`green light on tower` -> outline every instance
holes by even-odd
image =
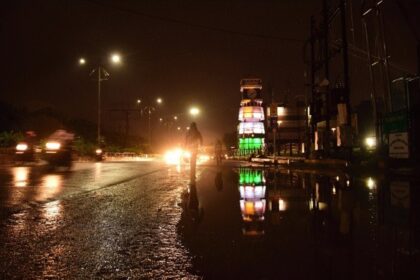
[[[262,148],[263,142],[263,138],[239,138],[239,148],[242,150],[257,150]]]

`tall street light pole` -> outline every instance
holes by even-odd
[[[150,106],[146,106],[145,109],[146,111],[147,109],[148,117],[148,142],[150,147],[152,142],[151,125],[151,114],[153,110],[154,112],[155,108]]]
[[[98,117],[97,124],[98,122],[97,129],[97,142],[99,147],[101,144],[101,82],[108,79],[109,75],[109,73],[104,69],[100,66],[96,69],[98,75],[97,78],[98,85],[97,83],[98,93],[97,98],[98,98],[97,102],[98,110],[98,114],[97,119]],[[104,75],[102,77],[102,71],[104,71]]]
[[[148,115],[148,141],[149,147],[151,147],[152,141],[152,137],[151,120],[151,116],[152,112],[156,110],[156,107],[149,105],[147,105],[140,109],[141,112],[145,111]],[[156,104],[159,105],[160,105],[163,103],[163,99],[159,97],[156,100]],[[141,101],[141,99],[139,99],[138,98],[137,103],[140,107]]]
[[[99,66],[97,70],[98,74],[98,93],[97,98],[98,98],[97,102],[98,110],[97,131],[97,142],[99,147],[101,142],[100,140],[101,124],[101,85],[101,67]]]
[[[97,106],[98,110],[97,119],[97,142],[98,146],[101,146],[101,82],[107,80],[109,80],[108,79],[110,75],[105,69],[103,66],[99,65],[99,66],[93,69],[90,75],[93,75],[96,71],[97,73]],[[110,58],[111,62],[114,64],[120,64],[121,62],[121,56],[118,54],[112,54]],[[84,58],[80,58],[79,60],[79,64],[81,65],[85,65],[86,63],[86,59]]]

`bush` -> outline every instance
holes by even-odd
[[[76,153],[80,156],[93,156],[95,155],[95,151],[97,147],[97,145],[89,141],[87,141],[83,138],[82,137],[78,137],[74,142],[74,149]]]
[[[11,131],[10,132],[6,131],[0,133],[0,147],[4,147],[7,148],[16,146],[16,144],[24,139],[23,133]]]

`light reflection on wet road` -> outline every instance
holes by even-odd
[[[404,279],[419,272],[416,265],[419,261],[419,216],[420,194],[418,183],[399,178],[367,176],[355,177],[329,171],[327,175],[315,172],[250,168],[231,164],[219,169],[213,166],[199,167],[197,184],[188,184],[188,169],[173,166],[168,167],[158,162],[142,163],[91,163],[77,164],[72,172],[49,173],[34,167],[14,167],[0,171],[0,198],[2,210],[0,232],[0,274],[7,279],[59,278],[76,279],[104,278],[113,279],[201,278],[210,279],[373,279]]]
[[[76,165],[75,170],[69,173],[59,173],[51,174],[29,169],[12,168],[9,176],[3,176],[3,208],[12,207],[13,211],[3,216],[0,234],[0,274],[6,279],[21,278],[75,278],[79,279],[104,278],[132,278],[155,279],[163,276],[177,278],[183,275],[193,279],[197,277],[187,271],[191,268],[190,256],[178,239],[176,228],[182,210],[178,205],[181,194],[187,183],[188,175],[184,169],[169,168],[161,163],[102,163],[98,173],[98,164],[90,164]],[[27,182],[25,187],[16,186],[16,182]],[[26,203],[27,207],[15,207],[20,203]],[[16,192],[23,188],[27,188],[27,192]],[[5,194],[6,190],[14,194]]]
[[[1,207],[5,210],[2,214],[23,209],[35,203],[42,203],[75,195],[81,192],[91,191],[100,188],[117,184],[160,169],[165,168],[161,163],[154,162],[138,163],[102,163],[80,163],[76,164],[71,172],[50,172],[41,166],[20,166],[0,169],[0,199]]]
[[[193,258],[194,269],[210,279],[394,279],[419,279],[420,249],[420,183],[402,178],[361,176],[355,177],[329,171],[327,175],[317,172],[306,172],[278,169],[239,168],[223,169],[223,188],[218,187],[220,170],[206,169],[202,175],[202,181],[208,182],[215,181],[214,185],[198,183],[184,200],[184,210],[179,229],[179,233],[188,250],[197,257]],[[191,200],[197,200],[196,207],[191,209]],[[196,199],[191,198],[196,189]]]

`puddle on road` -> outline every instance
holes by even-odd
[[[61,190],[63,187],[63,175],[61,174],[47,174],[42,177],[41,180],[42,183],[37,187],[37,191],[36,193],[35,200],[40,201],[44,201],[50,198],[54,197],[61,192]]]
[[[419,272],[416,268],[420,261],[420,184],[403,178],[352,177],[345,174],[334,174],[306,173],[288,170],[248,168],[238,168],[235,172],[223,170],[223,189],[217,188],[218,172],[208,172],[206,182],[215,181],[215,187],[207,187],[203,184],[196,186],[191,184],[189,194],[184,194],[184,209],[179,232],[183,243],[194,257],[194,268],[200,275],[216,278],[221,277],[263,279],[326,277],[335,279],[407,277]]]
[[[12,212],[21,209],[25,208],[28,204],[33,203],[43,202],[55,197],[62,192],[65,177],[69,175],[65,173],[58,173],[44,174],[38,170],[34,170],[33,167],[25,166],[13,167],[9,169],[10,177],[1,182],[0,203],[7,209],[12,209]]]
[[[164,275],[173,275],[173,278],[203,276],[212,279],[290,279],[327,278],[331,279],[408,278],[408,274],[418,274],[420,239],[420,184],[403,178],[366,176],[352,177],[345,174],[307,173],[280,169],[241,168],[216,170],[209,166],[200,174],[196,184],[190,184],[184,192],[189,175],[184,170],[173,168],[132,182],[113,191],[104,189],[102,199],[100,193],[95,201],[87,196],[81,206],[95,202],[96,210],[79,216],[90,207],[77,208],[79,201],[71,206],[57,199],[32,208],[35,213],[24,211],[15,214],[6,234],[10,247],[20,245],[21,253],[30,248],[35,253],[39,247],[49,255],[41,254],[40,259],[28,264],[49,262],[42,275],[53,275],[68,270],[69,262],[81,261],[85,265],[86,273],[95,271],[98,277],[114,275],[142,275],[146,278],[158,278]],[[65,174],[42,174],[36,188],[25,186],[14,188],[21,190],[22,200],[29,196],[46,199],[59,193],[65,185]],[[31,176],[23,169],[18,169],[13,183],[18,184],[29,181]],[[97,165],[95,170],[99,175],[103,166]],[[180,195],[182,210],[176,206]],[[89,248],[88,253],[81,259],[85,248]],[[48,246],[44,248],[42,244],[33,240],[45,242]]]

